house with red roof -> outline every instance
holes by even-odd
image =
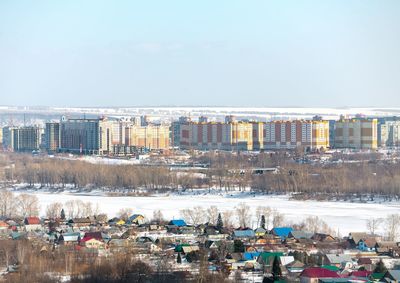
[[[106,245],[104,242],[93,237],[86,237],[86,236],[80,241],[80,245],[86,247],[86,248],[95,249],[104,249]]]
[[[0,221],[0,230],[4,230],[8,229],[9,225],[3,221]]]
[[[310,267],[312,268],[307,268],[303,270],[303,271],[300,275],[300,282],[303,283],[318,283],[320,278],[340,278],[340,276],[335,272],[324,268],[318,267]]]
[[[37,217],[27,217],[24,219],[24,223],[25,229],[27,232],[32,231],[41,230],[42,227],[40,219]]]

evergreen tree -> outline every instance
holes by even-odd
[[[181,255],[179,252],[177,258],[177,263],[180,264],[182,263]]]
[[[273,261],[272,268],[272,272],[271,272],[273,276],[274,281],[277,280],[279,280],[282,275],[282,273],[278,256],[275,256]]]
[[[376,265],[375,270],[374,268],[374,273],[384,273],[388,270],[387,269],[384,264],[382,260],[380,260]]]
[[[218,215],[216,227],[219,231],[221,231],[223,227],[223,221],[221,215],[221,213],[218,214]]]
[[[234,240],[234,252],[244,252],[245,250],[245,248],[243,242],[240,240]]]
[[[266,225],[265,221],[265,217],[263,214],[261,217],[261,225],[260,225],[264,230],[265,228],[265,223]]]
[[[65,213],[64,209],[62,209],[60,214],[61,218],[61,219],[65,220]]]

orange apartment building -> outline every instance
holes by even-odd
[[[276,121],[268,122],[264,125],[263,144],[263,148],[268,150],[281,149],[292,149],[300,147],[311,150],[320,149],[325,149],[330,146],[329,139],[329,122],[320,120],[294,120],[292,121]]]
[[[329,148],[329,121],[309,121],[297,120],[295,121],[275,121],[266,123],[260,122],[244,122],[228,121],[224,123],[220,122],[205,122],[201,123],[195,122],[189,122],[181,125],[180,146],[184,149],[213,150],[213,149],[232,150],[293,149],[299,147],[314,149]]]

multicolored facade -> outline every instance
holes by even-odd
[[[238,122],[218,123],[214,122],[204,123],[198,123],[192,122],[181,125],[180,146],[185,149],[189,148],[203,150],[219,149],[224,150],[247,150],[278,149],[291,149],[299,147],[307,148],[311,150],[325,148],[329,147],[329,121],[307,121],[299,120],[297,121],[275,121],[266,123],[258,122]]]
[[[181,148],[186,149],[213,150],[211,149],[232,150],[253,150],[253,141],[256,140],[256,144],[260,144],[257,136],[253,139],[254,132],[253,127],[259,128],[254,124],[259,124],[261,123],[243,122],[234,122],[230,123],[214,122],[201,123],[195,122],[189,122],[180,126],[180,144]]]
[[[378,119],[368,119],[356,118],[354,119],[341,119],[335,123],[335,148],[369,149],[376,149],[378,146]]]
[[[170,133],[169,126],[161,125],[151,125],[143,126],[139,125],[134,121],[127,120],[123,121],[114,121],[101,118],[103,119],[66,119],[61,121],[60,126],[60,150],[68,152],[76,152],[88,154],[90,153],[97,154],[115,154],[115,151],[122,152],[126,152],[127,148],[136,147],[151,149],[168,149],[170,145]]]
[[[292,121],[277,121],[267,122],[264,126],[264,149],[292,149],[302,147],[310,150],[321,149],[325,149],[330,146],[329,139],[329,121],[299,120]]]

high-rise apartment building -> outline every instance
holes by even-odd
[[[60,150],[66,152],[70,152],[88,154],[107,154],[111,153],[112,145],[112,122],[104,118],[94,119],[68,119],[62,118],[60,125]]]
[[[181,116],[177,121],[173,121],[171,124],[170,133],[171,131],[171,142],[172,146],[177,147],[181,146],[180,145],[181,129],[181,125],[187,124],[192,121],[191,120],[190,117]]]
[[[153,125],[149,125],[144,127],[140,126],[132,126],[130,129],[128,144],[130,146],[143,147],[147,149],[168,149],[170,145],[169,141],[170,141],[170,125]]]
[[[246,122],[242,121],[238,122],[230,116],[225,119],[225,123],[217,123],[213,122],[205,123],[186,123],[181,126],[180,144],[182,148],[186,149],[191,148],[203,150],[217,149],[228,150],[242,150],[283,149],[293,149],[299,147],[303,147],[310,150],[325,148],[329,148],[329,122],[320,120],[316,121],[312,120],[308,121],[299,120],[293,121],[274,121],[266,123],[260,122]]]
[[[28,126],[26,127],[7,127],[3,128],[3,146],[6,150],[18,152],[27,152],[36,151],[40,149],[41,139],[43,130],[41,128],[34,126]]]
[[[376,149],[378,145],[378,123],[377,119],[356,118],[352,119],[346,119],[342,118],[335,123],[335,147],[338,148],[368,149]]]
[[[195,122],[189,122],[180,126],[180,146],[184,149],[191,149],[210,150],[214,149],[229,150],[253,150],[253,143],[260,135],[260,130],[259,126],[253,126],[253,122],[231,122],[227,123],[217,122],[209,122],[205,123]],[[257,146],[259,146],[260,142],[258,139]]]
[[[264,128],[264,149],[272,150],[275,149],[292,149],[301,147],[307,150],[324,149],[328,148],[330,146],[329,139],[329,122],[321,120],[295,120],[291,121],[273,121],[265,123]]]
[[[45,147],[48,152],[55,152],[59,150],[60,144],[60,123],[58,122],[50,122],[45,124]]]
[[[388,147],[399,147],[400,145],[400,120],[394,120],[392,121],[388,120],[390,121],[385,121],[380,124],[379,127],[379,134],[378,138],[379,142],[379,146]]]
[[[127,118],[113,121],[101,118],[103,119],[62,119],[60,126],[60,151],[88,154],[125,154],[134,152],[134,148],[159,149],[168,149],[170,144],[170,125],[157,125],[149,124],[146,126],[141,126],[136,119]]]
[[[13,131],[15,129],[17,129],[17,127],[3,127],[2,130],[2,146],[4,150],[9,151],[13,151],[13,147],[14,143],[13,136],[14,138]]]

